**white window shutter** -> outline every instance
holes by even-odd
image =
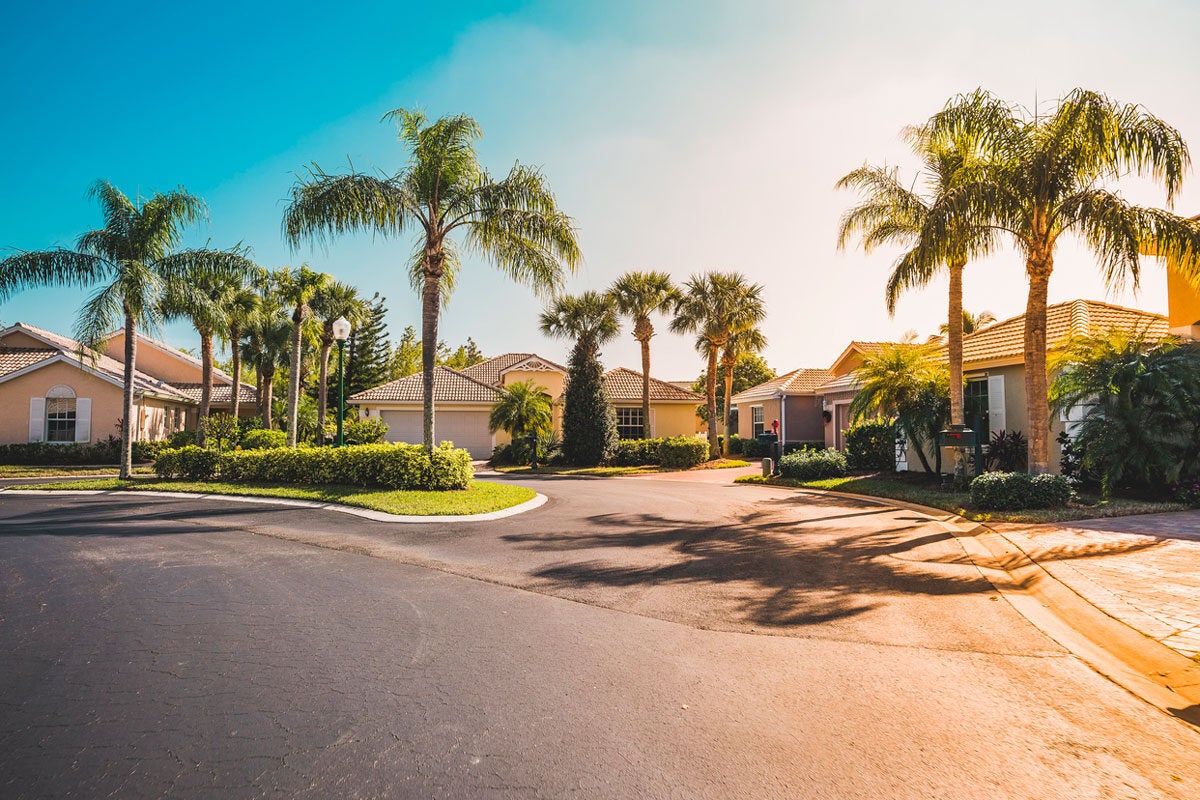
[[[31,397],[29,405],[29,419],[28,442],[40,442],[44,441],[45,425],[45,397]]]
[[[78,398],[76,401],[76,432],[75,441],[85,443],[90,441],[91,437],[90,430],[91,402],[90,398]]]
[[[987,379],[988,383],[989,432],[1007,430],[1005,400],[1005,383],[1003,375],[989,375]]]

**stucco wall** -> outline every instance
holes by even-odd
[[[753,408],[760,405],[763,409],[763,432],[772,432],[771,424],[773,420],[780,419],[780,404],[778,398],[768,398],[761,400],[756,400],[736,404],[738,409],[738,421],[737,432],[740,438],[753,438]]]
[[[556,399],[562,397],[565,379],[564,375],[555,371],[512,370],[501,375],[502,385],[509,385],[530,380],[536,385],[546,388],[546,393],[552,398]]]
[[[28,348],[45,349],[49,347],[46,342],[32,337],[20,331],[14,331],[0,339],[0,344],[5,347],[20,348]]]
[[[202,370],[198,364],[194,365],[167,354],[143,342],[138,342],[135,362],[136,370],[168,382],[176,382],[197,383],[201,381]],[[125,359],[124,350],[125,335],[122,331],[106,343],[106,354],[123,363]],[[214,382],[218,382],[214,375]]]
[[[70,364],[62,362],[46,366],[0,384],[0,407],[6,410],[0,417],[0,443],[24,443],[29,441],[29,410],[31,397],[45,397],[47,392],[56,385],[65,385],[74,390],[77,398],[89,398],[92,402],[91,409],[90,442],[117,434],[116,425],[121,416],[122,394],[119,388]],[[5,337],[5,344],[11,346],[27,346],[11,344],[17,336]]]
[[[822,440],[825,434],[823,420],[821,414],[821,402],[818,397],[799,395],[787,397],[783,404],[786,417],[784,431],[786,441],[793,442]]]

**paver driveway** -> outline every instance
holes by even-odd
[[[920,514],[766,488],[642,478],[625,480],[530,480],[552,500],[531,514],[485,524],[394,526],[308,510],[136,497],[74,498],[0,497],[0,796],[66,796],[627,797],[1015,798],[1192,797],[1200,785],[1200,734],[1110,685],[1033,629],[985,583],[950,536]]]

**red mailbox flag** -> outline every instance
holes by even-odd
[[[772,421],[772,427],[773,431],[777,436],[779,426],[779,422],[777,419]]]

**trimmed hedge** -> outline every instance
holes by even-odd
[[[340,448],[274,448],[225,452],[219,456],[215,452],[193,446],[161,452],[154,468],[160,477],[209,480],[217,476],[229,482],[257,482],[312,485],[329,484],[388,487],[397,489],[446,490],[467,488],[474,475],[470,454],[447,443],[433,451],[432,458],[418,445],[397,444],[359,445]]]
[[[610,462],[619,466],[635,466],[659,464],[661,456],[661,444],[664,439],[624,439],[618,441],[615,451]]]
[[[121,457],[121,441],[114,436],[106,440],[90,443],[20,443],[0,445],[0,464],[11,465],[68,465],[77,466],[119,464]],[[135,464],[152,461],[163,443],[154,441],[134,441],[132,449],[132,459]]]
[[[659,442],[659,462],[660,466],[672,468],[688,468],[696,466],[708,460],[710,456],[708,440],[695,437],[678,436],[654,440]]]
[[[244,450],[269,449],[284,447],[286,443],[286,432],[259,428],[247,431],[242,438],[240,447]]]
[[[865,422],[853,426],[845,431],[847,461],[850,468],[855,470],[896,471],[896,433],[894,424],[886,422]]]
[[[844,454],[834,449],[803,450],[786,455],[779,460],[779,472],[781,477],[795,480],[804,481],[846,476],[848,472],[847,460]]]
[[[773,444],[762,445],[754,438],[744,438],[734,433],[730,438],[730,455],[742,455],[752,457],[770,457],[773,452]],[[822,450],[826,448],[825,440],[801,440],[784,442],[784,454],[806,450]]]
[[[1073,496],[1069,481],[1061,475],[1044,474],[1035,476],[1024,472],[989,472],[972,479],[969,489],[971,502],[977,508],[987,510],[1013,510],[1051,508],[1065,506]]]

